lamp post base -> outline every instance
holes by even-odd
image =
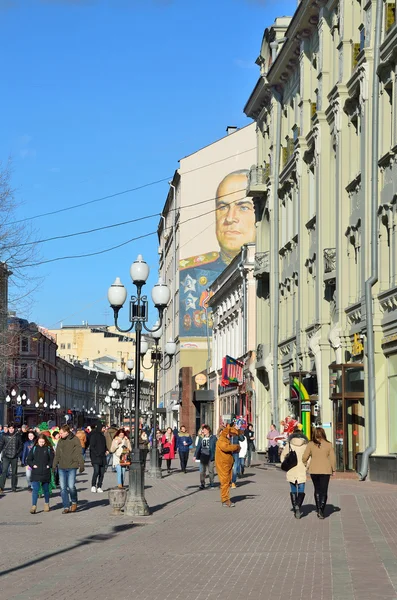
[[[161,468],[159,464],[159,452],[158,448],[153,449],[153,447],[150,452],[150,467],[148,471],[148,476],[152,478],[158,479],[162,478],[162,472]]]
[[[124,514],[130,516],[148,516],[150,513],[148,505],[145,498],[144,489],[144,467],[140,455],[140,449],[133,449],[132,453],[132,457],[129,474],[129,487],[126,502],[124,508]]]

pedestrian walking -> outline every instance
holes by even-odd
[[[32,500],[32,506],[30,510],[32,514],[36,513],[37,505],[39,495],[40,483],[44,497],[44,512],[50,512],[50,493],[51,471],[54,458],[54,454],[48,437],[40,433],[33,448],[31,449],[27,458],[27,463],[31,470]]]
[[[79,440],[81,445],[82,453],[85,460],[87,442],[87,436],[85,431],[83,427],[76,431],[76,436]]]
[[[107,467],[112,467],[112,471],[116,472],[116,468],[112,466],[113,464],[113,456],[111,450],[112,443],[115,436],[118,430],[118,426],[115,424],[113,424],[106,430],[105,435],[108,453],[107,458]]]
[[[245,432],[245,437],[246,435],[248,445],[247,446],[247,453],[245,463],[246,466],[249,467],[251,466],[252,458],[252,453],[255,452],[255,434],[254,432],[252,423],[248,423],[248,426]]]
[[[63,425],[59,432],[60,438],[57,444],[52,468],[55,471],[58,466],[62,501],[63,505],[63,515],[72,512],[76,512],[78,499],[76,484],[76,480],[77,468],[81,474],[84,470],[84,458],[82,452],[82,447],[79,438],[72,433],[68,425]]]
[[[295,427],[294,431],[289,438],[288,443],[286,444],[280,457],[281,463],[283,463],[290,451],[295,451],[297,459],[297,465],[286,472],[286,478],[290,485],[290,498],[295,518],[300,519],[302,515],[301,510],[300,510],[305,497],[306,467],[302,459],[308,443],[307,439],[298,427]]]
[[[194,454],[194,459],[200,461],[200,489],[204,489],[207,470],[209,475],[210,487],[214,489],[215,462],[217,438],[214,434],[213,436],[209,425],[203,424],[201,430],[201,436]]]
[[[237,477],[240,473],[240,452],[241,448],[240,444],[246,439],[242,432],[234,426],[230,430],[231,437],[230,440],[231,444],[234,444],[238,445],[238,451],[233,453],[233,466],[231,482],[231,487],[236,488]]]
[[[167,469],[167,473],[171,473],[171,462],[175,457],[175,436],[171,428],[172,427],[168,427],[165,433],[162,437],[161,444],[162,442],[162,457],[166,459]]]
[[[36,436],[33,430],[30,430],[27,435],[27,439],[23,445],[22,456],[21,461],[26,470],[26,474],[27,490],[31,490],[31,474],[32,468],[27,464],[27,459],[30,452],[34,446],[36,441]]]
[[[271,423],[270,430],[267,435],[268,445],[268,463],[279,463],[279,457],[278,444],[276,438],[280,436],[280,434],[277,430],[275,425]]]
[[[189,453],[189,449],[193,442],[190,434],[186,431],[186,427],[183,425],[181,425],[177,440],[177,449],[179,453],[181,470],[183,473],[187,473],[187,468]]]
[[[147,434],[145,430],[143,429],[142,429],[139,434],[139,445],[141,460],[145,471],[146,467],[147,455],[149,451],[149,439]]]
[[[222,506],[229,507],[235,507],[234,503],[230,499],[230,484],[233,466],[233,452],[239,452],[240,448],[239,444],[231,444],[230,440],[231,436],[236,434],[238,431],[227,426],[221,431],[217,444],[215,458],[215,463],[218,476],[220,483],[220,490]]]
[[[326,437],[325,430],[321,427],[315,427],[313,431],[312,441],[308,443],[302,458],[304,464],[307,465],[310,458],[309,471],[314,487],[314,495],[318,518],[324,519],[324,513],[327,501],[330,476],[336,471],[336,459],[333,447]]]
[[[245,469],[245,462],[248,450],[248,441],[246,436],[244,435],[239,441],[240,448],[239,457],[239,467],[237,475],[239,478],[243,477]]]
[[[12,492],[16,492],[18,480],[17,472],[18,466],[18,460],[23,448],[22,440],[19,434],[16,430],[14,424],[8,424],[8,433],[4,434],[0,439],[0,451],[2,458],[2,473],[0,477],[0,494],[3,493],[8,470],[11,466],[11,486]]]
[[[131,445],[129,440],[125,433],[124,429],[117,430],[111,445],[111,451],[113,454],[113,466],[116,468],[118,488],[123,488],[124,484],[125,475],[126,469],[125,465],[120,464],[120,462],[125,462],[121,459],[123,455],[131,452]]]
[[[108,455],[105,436],[103,432],[103,423],[99,421],[90,434],[90,457],[93,468],[93,472],[91,484],[91,493],[103,493],[103,481],[107,463],[107,453]]]

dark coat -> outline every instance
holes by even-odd
[[[16,432],[12,435],[8,434],[4,434],[0,439],[0,453],[2,453],[2,457],[10,459],[17,458],[21,454],[23,447],[22,441],[19,433]]]
[[[107,447],[105,435],[100,431],[95,429],[90,435],[90,456],[92,465],[97,464],[102,466],[106,466],[106,455]]]
[[[84,470],[84,459],[82,453],[82,447],[79,438],[70,433],[68,437],[64,439],[59,439],[56,449],[53,467],[54,471],[57,466],[61,469],[68,469],[79,468]]]
[[[217,441],[217,437],[215,435],[211,435],[209,439],[210,460],[211,462],[215,460],[216,450]],[[200,460],[201,454],[202,442],[202,438],[200,438],[194,454],[194,457],[198,460]]]
[[[31,481],[34,482],[49,483],[51,480],[51,470],[53,463],[54,455],[53,450],[49,447],[36,445],[31,450],[27,458],[27,463],[31,468]]]

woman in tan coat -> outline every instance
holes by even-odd
[[[328,488],[330,477],[336,471],[336,460],[334,450],[330,442],[328,442],[323,428],[318,427],[313,430],[313,439],[308,444],[303,456],[303,462],[306,466],[310,458],[309,474],[310,473],[314,487],[314,494],[318,518],[324,519],[324,512],[327,501]]]
[[[306,470],[306,466],[302,463],[302,458],[307,447],[308,441],[306,437],[301,431],[299,427],[295,427],[295,428],[283,450],[280,460],[283,463],[290,450],[295,451],[297,458],[297,465],[289,470],[286,474],[287,481],[290,483],[290,496],[295,518],[300,519],[302,515],[300,511],[305,496]]]

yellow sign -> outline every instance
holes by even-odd
[[[207,378],[205,374],[201,373],[200,373],[195,376],[195,381],[197,385],[205,385],[206,381],[207,383]]]
[[[354,335],[352,347],[352,355],[355,356],[362,354],[364,350],[364,347],[360,339],[359,335],[356,333]]]

